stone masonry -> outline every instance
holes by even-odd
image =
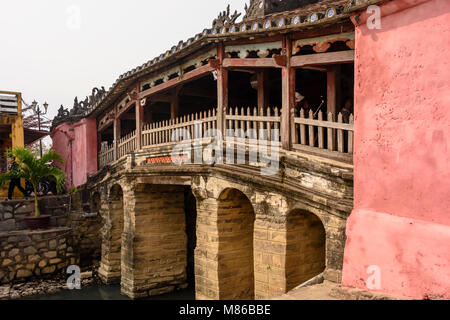
[[[353,198],[352,168],[335,162],[284,156],[280,162],[280,171],[277,176],[261,177],[258,173],[258,168],[220,165],[210,166],[179,166],[147,163],[146,156],[138,153],[129,155],[91,177],[87,186],[92,194],[98,192],[103,220],[102,262],[99,272],[105,282],[120,281],[123,293],[132,298],[140,298],[185,288],[187,284],[188,243],[195,243],[195,286],[197,299],[266,299],[286,292],[321,273],[326,281],[340,282],[345,242],[346,220],[351,211]],[[196,201],[196,243],[186,232],[187,210],[184,195],[187,188],[191,189]]]
[[[69,244],[72,233],[71,228],[55,228],[43,231],[27,231],[5,232],[0,233],[1,254],[0,259],[0,283],[4,284],[16,281],[23,281],[28,279],[49,276],[53,274],[64,272],[68,265],[75,264],[79,264],[73,248]]]
[[[133,298],[139,298],[161,294],[187,287],[187,277],[186,273],[187,261],[187,243],[184,201],[184,186],[151,185],[138,184],[134,191],[134,201],[128,201],[126,208],[126,221],[122,244],[122,292]]]

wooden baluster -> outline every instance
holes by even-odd
[[[344,132],[342,129],[338,129],[338,133],[337,137],[338,141],[338,150],[340,153],[344,153]],[[343,123],[343,117],[342,113],[339,113],[338,116],[338,123]]]
[[[211,127],[211,110],[210,108],[207,112],[207,119],[208,119],[206,123],[207,124],[206,128],[207,132],[207,136],[208,138],[211,137],[211,131],[210,133]]]
[[[148,141],[149,145],[153,145],[153,123],[149,125]]]
[[[259,109],[258,120],[259,125],[258,132],[258,139],[264,140],[265,139],[264,135],[264,131],[265,127],[263,117],[264,119],[264,109],[262,108]]]
[[[313,125],[309,125],[309,146],[314,147],[315,145],[315,136],[314,127]],[[313,112],[311,109],[309,112],[309,119],[312,120],[313,120],[314,116]]]
[[[232,130],[233,128],[233,124],[232,120],[228,120],[228,125],[226,129]],[[230,107],[228,110],[228,115],[232,116],[233,114],[233,109]]]
[[[245,116],[245,111],[244,107],[241,107],[240,114],[242,121],[241,119],[239,126],[240,124],[240,137],[243,138],[245,137],[245,121],[243,120]]]
[[[201,114],[201,121],[202,133],[202,137],[200,138],[204,138],[206,134],[207,130],[207,121],[205,121],[206,117],[206,111],[202,111]]]
[[[217,127],[217,110],[215,109],[212,110],[212,115],[215,119],[214,121],[213,119],[212,125],[213,129],[216,129]]]
[[[194,125],[195,129],[195,133],[196,139],[197,139],[201,138],[200,134],[200,130],[201,126],[200,124],[196,124]],[[200,122],[200,115],[201,114],[197,113],[195,115],[195,122]]]
[[[257,107],[254,107],[253,110],[252,118],[254,119],[252,125],[253,131],[252,129],[253,133],[252,139],[255,139],[256,141],[258,134],[258,124],[256,120],[257,118],[258,110],[257,112]]]
[[[290,119],[291,125],[291,137],[292,143],[293,145],[298,144],[298,133],[296,123],[295,125],[296,110],[295,108],[291,108],[291,115]]]
[[[266,121],[267,131],[267,140],[269,141],[271,140],[272,128],[272,122],[270,121]],[[267,117],[270,117],[271,115],[271,111],[270,107],[267,107]]]
[[[349,154],[353,154],[353,150],[354,136],[354,132],[352,131],[348,131],[348,152]],[[352,113],[349,118],[349,124],[353,125],[352,126],[353,128],[354,124],[354,117]]]
[[[320,149],[324,149],[324,128],[321,126],[319,126],[318,129],[318,141],[319,147]],[[323,112],[321,111],[319,111],[318,115],[318,119],[319,121],[323,121]]]
[[[304,124],[300,124],[300,137],[301,143],[302,145],[306,145],[306,128]],[[303,108],[301,108],[300,113],[300,119],[305,119],[305,112]]]
[[[234,120],[234,135],[238,137],[240,137],[240,131],[239,122],[238,120]],[[235,106],[234,115],[238,117],[239,115],[239,111],[238,107],[236,107]]]
[[[274,115],[275,117],[279,117],[280,116],[279,109],[280,108],[276,107],[274,109]],[[275,121],[275,129],[281,130],[280,129],[280,124],[278,120],[276,123]],[[294,111],[295,113],[295,109],[293,109]]]
[[[161,140],[161,122],[157,122],[157,127],[156,142],[157,145],[160,144]]]
[[[333,151],[334,151],[335,147],[333,146],[335,145],[334,140],[334,129],[332,128],[327,128],[327,146],[328,150]],[[328,114],[327,121],[330,122],[334,122],[334,118],[333,113],[329,112]]]
[[[250,107],[247,107],[246,112],[247,119],[246,124],[246,130],[248,134],[248,138],[250,139],[252,138],[251,133],[251,123],[250,119],[251,115],[251,111]]]

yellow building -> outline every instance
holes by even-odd
[[[25,143],[22,110],[22,102],[21,93],[17,92],[0,91],[0,173],[3,173],[7,171],[7,160],[4,154],[9,148],[20,147],[24,147]],[[0,189],[0,198],[7,198],[8,185]],[[16,189],[15,196],[20,196]]]

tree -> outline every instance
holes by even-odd
[[[9,158],[14,158],[18,165],[17,170],[11,170],[8,172],[0,175],[0,186],[2,186],[13,179],[24,179],[29,181],[33,187],[33,189],[35,200],[35,217],[40,217],[40,210],[38,204],[38,194],[37,189],[40,181],[45,178],[55,182],[57,187],[57,192],[61,193],[64,187],[65,179],[65,173],[60,169],[47,163],[55,161],[62,163],[65,162],[64,158],[59,154],[53,150],[51,150],[46,153],[39,159],[28,149],[21,147],[15,147],[12,151],[8,151],[5,155]]]

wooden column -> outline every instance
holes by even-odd
[[[120,118],[116,117],[114,121],[114,160],[117,160],[118,158],[118,149],[119,141],[121,137],[121,127]]]
[[[286,55],[286,66],[282,66],[282,104],[281,127],[281,141],[283,149],[288,150],[291,148],[290,122],[291,108],[295,107],[295,69],[291,68],[290,62],[291,58],[292,46],[290,38],[286,35],[283,40],[283,55]]]
[[[332,112],[335,116],[338,112],[338,109],[340,89],[340,65],[332,66],[327,68],[327,113]]]
[[[220,63],[220,67],[217,71],[217,103],[218,107],[217,114],[217,129],[222,132],[223,136],[225,134],[224,129],[224,114],[228,108],[228,70],[223,68],[222,64],[224,57],[224,52],[223,43],[218,44],[218,59]]]
[[[258,110],[267,108],[269,106],[270,100],[270,89],[268,73],[267,71],[262,71],[257,74],[258,84]]]
[[[138,96],[138,95],[136,95],[135,112],[136,110],[136,144],[137,150],[141,150],[142,148],[142,130],[143,124],[144,110],[144,106],[141,105],[141,102]],[[137,94],[141,91],[140,90],[140,85],[138,82],[137,87]]]
[[[178,88],[178,87],[174,89],[172,93],[171,108],[171,119],[173,122],[178,115],[179,113],[179,92],[181,88],[182,87]]]

